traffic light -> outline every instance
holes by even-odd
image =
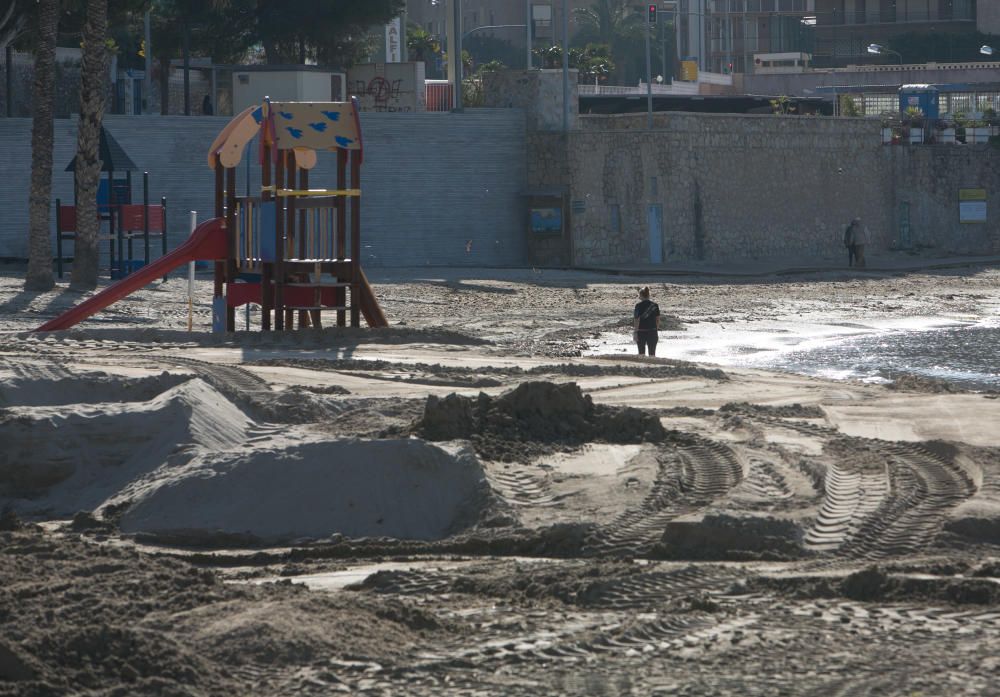
[[[656,24],[657,18],[657,8],[656,4],[648,4],[648,22],[651,24]]]

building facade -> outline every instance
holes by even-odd
[[[676,8],[676,22],[678,53],[681,59],[697,61],[700,70],[721,73],[752,73],[755,53],[812,53],[815,18],[815,0],[680,0],[676,3],[664,3],[670,12]]]
[[[519,50],[518,56],[526,54],[527,28],[526,17],[530,15],[532,44],[534,48],[546,47],[561,42],[563,25],[562,0],[407,0],[407,21],[416,24],[444,43],[447,32],[447,25],[453,1],[462,2],[463,46],[473,38],[488,37],[510,42],[512,46]],[[575,32],[575,25],[572,14],[575,9],[590,7],[597,0],[570,0],[567,4],[570,15],[570,37]]]
[[[988,33],[1000,33],[1000,3],[991,0],[816,0],[817,29],[814,62],[817,66],[834,67],[876,60],[866,50],[871,43],[887,44],[900,35],[914,33],[931,33],[939,35],[969,35],[969,41],[976,41],[972,35],[977,31]]]

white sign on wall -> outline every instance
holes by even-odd
[[[983,223],[987,222],[987,193],[985,189],[959,189],[959,199],[960,223]]]
[[[387,24],[385,29],[386,43],[386,63],[398,63],[403,62],[402,51],[401,22],[401,18],[396,17]]]

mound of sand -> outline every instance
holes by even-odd
[[[83,403],[115,403],[148,401],[169,389],[190,379],[189,375],[181,375],[164,372],[158,375],[136,378],[127,378],[99,372],[93,372],[55,379],[32,379],[16,378],[0,381],[0,406],[49,406],[72,405]]]
[[[660,442],[667,434],[656,416],[636,408],[595,405],[589,395],[584,395],[576,383],[559,384],[542,381],[525,382],[513,390],[495,398],[482,393],[474,400],[453,393],[442,399],[435,396],[428,397],[423,417],[414,425],[414,430],[434,441],[487,437],[491,440],[558,442],[577,444],[594,441],[622,443]]]
[[[801,557],[804,553],[802,546],[803,530],[795,521],[768,517],[710,514],[697,519],[672,521],[666,524],[662,538],[651,554],[653,558],[694,560],[778,560]]]
[[[369,441],[351,439],[297,444],[286,447],[257,448],[246,452],[213,453],[199,457],[186,468],[152,481],[120,518],[122,532],[159,534],[175,539],[185,536],[192,540],[241,535],[268,543],[305,538],[326,538],[337,534],[349,537],[391,537],[400,539],[435,540],[476,525],[492,499],[480,462],[466,449],[443,448],[416,439]]]
[[[226,449],[244,442],[248,422],[244,414],[204,381],[188,378],[186,382],[168,389],[147,402],[77,404],[71,408],[64,406],[11,407],[0,420],[0,496],[0,505],[11,502],[21,512],[44,510],[57,515],[68,515],[95,507],[132,481],[162,467],[177,467],[187,463],[189,448]],[[100,397],[104,378],[80,378],[69,392],[93,387]]]

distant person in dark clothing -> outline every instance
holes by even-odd
[[[845,228],[844,237],[844,244],[848,252],[848,266],[854,266],[857,260],[857,245],[862,241],[862,234],[860,218],[854,218],[850,224]]]
[[[206,94],[204,97],[202,104],[202,115],[213,115],[213,107],[210,95]]]
[[[645,355],[648,347],[648,355],[655,356],[655,352],[658,341],[658,334],[660,311],[658,305],[650,299],[650,291],[648,287],[644,287],[639,290],[640,302],[635,305],[634,312],[634,331],[633,336],[637,346],[639,355]]]

